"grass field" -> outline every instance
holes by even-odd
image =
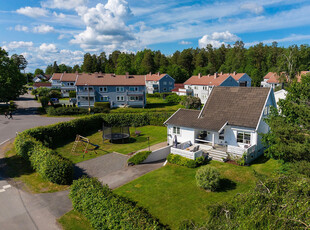
[[[19,156],[17,156],[14,147],[12,143],[9,147],[10,150],[5,154],[5,159],[8,167],[7,168],[6,173],[8,177],[13,178],[17,182],[23,182],[26,190],[35,193],[40,193],[55,192],[65,190],[70,187],[67,185],[58,185],[48,181],[44,179],[37,173],[32,169],[30,163]]]
[[[269,175],[279,168],[279,163],[273,159],[266,162],[260,162],[253,164],[249,167],[245,166],[243,167],[221,162],[211,161],[210,165],[215,167],[221,172],[221,188],[216,192],[208,192],[196,186],[195,175],[197,169],[192,169],[170,164],[157,170],[147,174],[115,190],[117,194],[130,198],[138,202],[139,205],[147,209],[162,222],[169,225],[173,229],[177,229],[181,221],[188,219],[192,219],[199,223],[206,221],[208,214],[206,208],[209,205],[224,201],[228,201],[237,194],[245,192],[254,187],[256,179],[254,175],[254,170],[264,174]]]
[[[65,215],[58,219],[58,222],[62,225],[62,229],[65,230],[93,230],[93,229],[88,221],[83,215],[76,211],[73,210],[69,212],[65,214]]]
[[[135,128],[130,128],[131,136],[128,142],[123,144],[121,143],[111,143],[108,141],[103,142],[102,137],[102,132],[98,132],[88,137],[91,143],[101,146],[96,150],[97,154],[93,151],[89,150],[87,154],[83,157],[84,146],[81,142],[76,149],[75,153],[70,153],[74,142],[69,143],[56,149],[57,152],[64,157],[73,161],[73,163],[77,163],[83,161],[94,158],[98,156],[113,152],[117,152],[119,153],[126,154],[137,151],[144,148],[148,148],[148,141],[147,137],[149,137],[149,144],[152,145],[166,141],[167,135],[167,131],[166,127],[158,126],[143,126],[136,129],[142,132],[140,136],[134,136]],[[95,148],[93,146],[89,145],[89,149]]]

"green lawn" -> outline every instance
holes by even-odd
[[[8,147],[10,150],[6,152],[5,157],[6,162],[8,167],[7,166],[6,172],[7,176],[13,179],[18,182],[18,181],[23,182],[25,189],[33,193],[40,193],[55,192],[65,190],[70,187],[67,185],[61,185],[55,184],[44,179],[36,172],[32,169],[30,163],[22,158],[16,154],[13,144]]]
[[[98,132],[86,138],[89,138],[91,143],[96,144],[100,146],[98,150],[96,150],[97,154],[93,151],[89,151],[83,158],[83,151],[85,147],[81,142],[76,149],[75,153],[70,153],[74,142],[67,144],[55,149],[59,154],[73,161],[73,163],[77,163],[83,161],[94,158],[98,156],[113,152],[117,152],[119,153],[126,154],[137,151],[144,148],[148,148],[148,142],[147,137],[149,137],[149,144],[152,145],[166,141],[167,135],[167,128],[160,126],[146,126],[142,127],[138,127],[137,130],[141,131],[141,136],[134,136],[135,128],[130,128],[131,136],[128,142],[123,144],[121,143],[113,143],[113,144],[108,141],[103,142],[102,137],[102,132]],[[89,146],[89,150],[93,148],[93,146]]]
[[[83,215],[76,211],[72,210],[64,215],[60,218],[59,217],[58,221],[61,225],[63,230],[93,230],[93,229],[88,221]]]
[[[211,161],[210,165],[216,167],[220,171],[222,179],[221,182],[221,189],[217,192],[207,192],[197,187],[195,180],[195,173],[197,169],[191,169],[184,167],[169,164],[166,166],[145,175],[115,190],[117,194],[130,198],[138,202],[139,205],[149,210],[151,214],[160,219],[162,223],[170,225],[173,229],[177,229],[180,222],[186,219],[193,219],[199,223],[203,222],[208,218],[208,214],[206,210],[207,206],[223,201],[228,201],[238,193],[246,192],[255,185],[255,178],[252,170],[269,175],[279,168],[279,163],[273,159],[266,162],[259,162],[248,167],[243,165],[243,167],[221,162]]]

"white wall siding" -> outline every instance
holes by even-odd
[[[177,136],[177,140],[180,144],[181,143],[188,141],[191,141],[191,143],[194,143],[195,139],[195,129],[191,128],[184,127],[180,127],[180,132],[179,136],[178,134],[173,134],[173,126],[169,125],[167,126],[168,134],[168,141],[169,145],[173,145],[173,140],[174,142],[175,135]]]
[[[159,161],[167,158],[167,157],[171,152],[171,146],[167,146],[162,148],[161,148],[154,151],[149,155],[145,161],[143,161],[143,163],[147,163]]]

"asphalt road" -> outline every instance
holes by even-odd
[[[71,119],[67,117],[63,118],[45,117],[40,116],[35,114],[36,109],[41,106],[38,102],[34,100],[32,95],[26,94],[19,98],[16,102],[18,109],[13,115],[13,119],[8,119],[3,116],[5,115],[0,115],[0,145],[4,143],[10,139],[16,137],[16,132],[20,132],[26,129],[39,126],[51,124],[63,121],[67,121]]]
[[[11,230],[35,230],[39,229],[48,230],[60,229],[56,221],[57,217],[58,218],[68,211],[72,209],[72,205],[67,195],[68,191],[50,194],[31,194],[19,189],[19,185],[5,177],[3,170],[5,166],[3,156],[3,148],[4,144],[15,137],[16,133],[34,127],[70,120],[70,118],[55,118],[43,117],[35,114],[36,109],[41,105],[34,100],[32,95],[27,94],[21,97],[16,102],[18,106],[18,110],[13,115],[13,119],[6,119],[3,114],[0,118],[0,229]]]

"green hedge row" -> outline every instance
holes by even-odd
[[[30,129],[24,132],[28,134],[41,142],[48,147],[53,148],[65,140],[75,140],[76,134],[85,135],[97,130],[102,129],[102,124],[104,123],[110,126],[134,126],[136,127],[148,125],[162,125],[165,120],[171,116],[171,113],[144,113],[140,114],[98,114],[81,118],[75,119],[71,121],[58,123],[56,124]]]
[[[87,108],[75,107],[60,107],[56,108],[52,107],[50,107],[46,109],[47,114],[51,116],[55,116],[70,115],[83,115],[83,114],[87,115],[89,112]],[[99,107],[94,107],[92,108],[91,109],[91,113],[109,113],[110,109],[109,108]]]
[[[153,152],[151,151],[142,151],[135,154],[135,155],[130,158],[129,158],[127,162],[130,163],[135,164],[133,165],[137,165],[141,163],[145,160],[146,160],[148,156]]]
[[[138,207],[136,203],[126,198],[121,197],[114,193],[106,186],[102,186],[98,180],[94,178],[82,178],[73,182],[69,196],[72,201],[74,209],[82,213],[89,221],[95,229],[167,229],[168,227],[164,226],[145,209]]]
[[[94,105],[94,107],[99,108],[105,108],[110,109],[110,102],[95,102]]]
[[[207,163],[207,161],[203,156],[199,157],[194,160],[186,158],[176,154],[172,154],[170,153],[167,157],[167,161],[170,163],[182,166],[185,166],[189,168],[195,168],[199,166],[203,165]]]
[[[30,161],[32,168],[42,176],[42,178],[46,179],[54,183],[61,184],[71,184],[73,177],[73,166],[72,162],[62,157],[50,149],[45,146],[39,141],[32,137],[24,133],[20,133],[16,138],[14,143],[17,155],[21,156],[25,159]]]

